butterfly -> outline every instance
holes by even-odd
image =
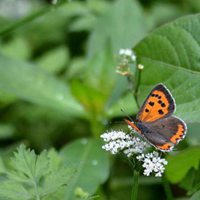
[[[135,122],[125,119],[126,123],[138,133],[152,145],[159,150],[164,152],[168,152],[172,150],[176,144],[184,138],[186,134],[187,127],[184,121],[177,117],[172,116],[175,110],[176,106],[174,98],[170,92],[164,84],[159,84],[155,86],[147,97],[139,111],[136,117],[136,121]]]

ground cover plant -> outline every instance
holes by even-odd
[[[195,0],[151,0],[147,1],[141,0],[47,0],[39,0],[35,1],[27,0],[1,0],[0,5],[0,200],[68,200],[89,199],[112,200],[133,199],[146,200],[159,199],[200,200],[200,136],[199,132],[200,124],[200,14],[200,2]],[[125,122],[124,118],[135,118],[142,103],[153,87],[160,83],[165,84],[172,94],[176,101],[176,109],[175,114],[186,122],[188,128],[186,136],[175,148],[172,152],[160,154],[158,150],[152,147],[141,138],[135,139],[135,135]],[[133,152],[141,152],[137,157],[139,170],[135,172],[135,165],[132,165]],[[124,144],[115,149],[107,143],[116,139]],[[147,146],[152,150],[145,155],[143,150]]]

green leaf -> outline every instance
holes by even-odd
[[[196,192],[200,189],[200,168],[197,170],[196,170],[192,168],[192,170],[191,168],[187,174],[188,175],[184,177],[179,184],[179,187],[184,188],[182,189],[186,190],[188,195],[194,194]]]
[[[99,54],[94,56],[87,64],[82,72],[80,76],[83,80],[77,79],[79,80],[74,80],[72,84],[72,90],[75,97],[84,105],[85,109],[91,111],[89,112],[97,115],[101,115],[104,111],[109,96],[110,96],[116,80],[116,75],[114,67],[114,62],[109,48],[103,52],[99,53]]]
[[[88,139],[80,139],[68,145],[61,150],[61,154],[64,160],[64,162],[67,166],[72,165],[78,170],[74,177],[70,185],[66,189],[65,196],[64,200],[72,200],[77,199],[79,195],[77,191],[82,191],[83,193],[92,194],[96,191],[97,187],[102,183],[108,178],[109,168],[109,164],[107,154],[102,149],[100,140]]]
[[[144,68],[141,72],[141,78],[138,93],[139,101],[142,103],[149,92],[155,85],[161,82],[165,83],[166,85],[171,91],[176,100],[177,106],[177,110],[176,114],[188,122],[198,122],[200,117],[200,89],[199,85],[200,79],[200,40],[199,36],[200,32],[200,15],[190,15],[174,21],[159,28],[153,32],[136,46],[135,49],[138,59],[138,63],[144,64]]]
[[[28,45],[27,41],[25,39],[19,38],[14,38],[14,39],[5,44],[1,45],[0,50],[0,52],[4,55],[12,58],[21,59],[26,59],[30,57],[31,53],[30,49],[31,49]]]
[[[75,99],[72,95],[69,88],[62,82],[53,76],[47,73],[43,70],[38,67],[25,62],[15,60],[7,58],[0,56],[0,90],[12,93],[21,98],[37,104],[52,108],[64,114],[70,115],[71,114],[76,115],[80,115],[83,111],[81,106]]]
[[[26,149],[24,145],[21,145],[14,154],[14,157],[12,157],[9,167],[5,173],[7,174],[6,178],[1,181],[0,192],[0,198],[6,198],[10,200],[14,200],[18,199],[27,200],[39,199],[41,200],[45,199],[46,200],[56,195],[66,187],[75,171],[71,168],[64,166],[61,159],[55,151],[56,150],[50,150],[49,152],[43,151],[40,155],[36,155],[34,151],[29,149]]]
[[[93,31],[89,39],[88,49],[89,49],[88,53],[90,57],[92,57],[97,54],[105,50],[105,48],[109,42],[112,49],[112,52],[116,53],[119,49],[124,48],[130,48],[131,46],[136,44],[139,40],[143,38],[147,30],[146,24],[145,23],[145,19],[143,15],[142,10],[137,1],[127,0],[126,1],[122,0],[117,0],[112,3],[107,9],[105,13],[98,19]]]
[[[11,124],[0,124],[0,139],[4,139],[11,138],[13,136],[15,129],[13,125]]]
[[[132,115],[132,114],[137,112],[138,110],[136,102],[132,94],[130,93],[127,94],[114,104],[111,107],[108,111],[107,114],[109,117],[121,116],[128,115]],[[122,111],[123,109],[124,113]]]
[[[196,192],[190,199],[191,200],[199,200],[200,198],[200,191]]]
[[[200,161],[200,147],[192,147],[194,148],[189,148],[176,154],[177,155],[172,155],[168,156],[168,162],[169,162],[166,168],[166,175],[169,180],[173,183],[176,183],[182,180],[186,175],[191,168],[198,169]]]
[[[66,48],[61,46],[62,47],[59,47],[50,51],[49,51],[37,59],[37,64],[47,71],[51,73],[57,73],[61,71],[66,65],[69,60],[69,53]]]

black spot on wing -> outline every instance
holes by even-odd
[[[166,106],[165,103],[161,103],[161,107],[165,107]]]
[[[151,102],[150,100],[149,104],[150,106],[154,106],[154,102]]]
[[[150,109],[145,109],[145,113],[146,111],[148,114],[149,110]]]
[[[167,88],[162,84],[158,84],[154,89],[154,90],[158,90],[163,92],[168,100],[169,102],[169,109],[168,107],[169,111],[173,112],[175,109],[175,102],[171,94]]]
[[[158,112],[160,115],[164,114],[164,113],[162,109],[159,109]]]

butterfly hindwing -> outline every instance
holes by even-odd
[[[142,106],[137,116],[137,120],[143,122],[152,122],[165,117],[172,115],[175,109],[175,102],[171,94],[167,88],[162,84],[158,84],[150,93]]]
[[[171,117],[163,118],[151,123],[138,123],[137,125],[140,129],[142,134],[151,144],[157,148],[162,151],[170,151],[178,142],[184,138],[186,133],[187,127],[185,123],[180,119],[176,117],[172,116]]]

